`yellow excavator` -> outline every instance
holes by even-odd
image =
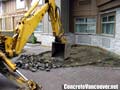
[[[34,31],[38,25],[39,23],[47,12],[48,12],[52,27],[53,33],[54,38],[55,36],[55,40],[52,45],[52,56],[55,57],[60,56],[60,55],[65,57],[68,55],[66,54],[67,50],[66,39],[64,36],[64,32],[62,28],[60,27],[62,27],[59,15],[58,8],[55,2],[55,0],[45,0],[45,3],[40,9],[36,10],[37,7],[39,3],[39,0],[24,14],[24,15],[20,20],[17,25],[15,30],[14,31],[14,35],[12,37],[0,34],[0,73],[1,73],[5,76],[12,81],[16,82],[16,83],[21,89],[22,90],[41,90],[41,86],[40,88],[34,81],[30,80],[29,80],[21,73],[20,72],[16,66],[9,58],[9,57],[13,57],[20,54],[26,43],[31,35]]]

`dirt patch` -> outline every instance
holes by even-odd
[[[71,49],[70,57],[68,59],[56,58],[51,57],[51,51],[49,51],[36,55],[21,55],[21,56],[16,62],[17,66],[24,69],[28,69],[34,72],[35,71],[39,70],[43,70],[50,71],[50,69],[54,68],[67,67],[84,66],[89,65],[101,66],[110,67],[119,67],[120,65],[120,60],[119,56],[115,54],[102,49],[97,47],[89,46],[73,45]]]
[[[89,65],[104,66],[114,66],[112,67],[120,66],[120,56],[117,55],[117,54],[110,52],[98,47],[90,46],[89,46],[76,45],[72,46],[70,57],[66,60],[64,62],[66,67],[66,65],[70,66],[68,65],[72,66],[76,66],[79,65],[77,66],[81,65],[79,66]]]

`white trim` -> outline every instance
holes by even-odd
[[[75,35],[96,35],[96,31],[95,33],[86,33],[82,32],[84,33],[80,32],[75,32]]]
[[[107,34],[101,33],[100,36],[110,37],[114,37],[114,34]]]

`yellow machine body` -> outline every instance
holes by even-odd
[[[14,37],[5,36],[0,34],[0,68],[0,72],[4,75],[11,80],[16,81],[16,83],[23,87],[28,88],[24,90],[38,90],[41,88],[38,89],[38,85],[34,82],[30,80],[29,80],[23,75],[18,71],[16,65],[9,60],[8,57],[12,57],[16,55],[19,55],[24,47],[26,43],[31,35],[35,30],[39,23],[43,18],[46,13],[47,12],[48,12],[50,19],[52,27],[53,33],[54,38],[55,36],[55,42],[54,42],[52,47],[53,53],[52,51],[52,56],[58,56],[62,54],[66,49],[65,49],[65,45],[67,41],[65,37],[64,36],[64,31],[61,27],[61,25],[60,18],[58,13],[56,3],[55,5],[55,0],[45,0],[45,4],[39,9],[35,11],[35,10],[39,3],[39,1],[36,2],[21,19],[18,23],[15,30],[13,31],[15,32],[13,36]],[[7,69],[6,73],[4,73],[3,67]],[[11,72],[13,73],[15,74],[11,74]],[[62,49],[57,49],[60,48]],[[57,54],[60,53],[61,53],[61,54]]]

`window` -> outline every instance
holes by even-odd
[[[40,22],[37,27],[35,31],[36,32],[43,32],[43,22]]]
[[[25,0],[16,0],[16,9],[24,9],[25,7]]]
[[[81,17],[75,19],[75,31],[78,33],[92,33],[90,34],[95,33],[96,33],[96,19],[94,18],[79,18]]]
[[[1,16],[3,12],[2,11],[2,3],[0,3],[0,14]]]
[[[0,30],[2,30],[2,18],[0,18]]]
[[[109,14],[107,15],[103,15],[102,17],[102,21],[101,19],[102,23],[101,21],[102,25],[102,34],[104,34],[113,35],[115,30],[115,15],[113,14]]]
[[[32,6],[36,1],[37,0],[32,0],[31,5]],[[42,0],[39,0],[39,5],[42,5]]]

